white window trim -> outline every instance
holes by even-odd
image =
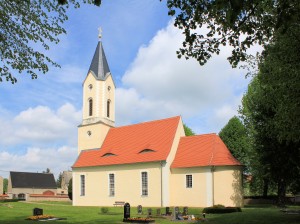
[[[142,197],[149,197],[149,171],[147,170],[141,170],[140,173],[140,188],[141,186],[140,191],[141,198]],[[145,172],[147,173],[147,195],[143,195],[143,188],[142,173]]]
[[[80,174],[80,196],[84,197],[85,195],[86,197],[86,175],[84,174]],[[82,175],[84,178],[84,190],[83,192],[82,185]]]
[[[111,197],[115,197],[116,193],[116,174],[113,172],[108,172],[107,179],[108,177],[108,196]],[[110,192],[110,176],[109,178],[110,174],[114,174],[114,195],[111,195]]]
[[[188,173],[184,175],[184,188],[187,189],[193,189],[193,184],[194,180],[193,182],[194,177],[193,179],[193,174]],[[191,181],[192,187],[187,187],[187,179],[186,179],[188,175],[190,175],[192,179],[192,183]]]

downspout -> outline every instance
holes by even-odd
[[[214,176],[215,166],[213,166],[211,167],[212,181],[212,201],[213,205],[215,205],[214,198]]]
[[[160,183],[161,187],[161,207],[163,207],[163,181],[162,183],[163,179],[162,171],[163,161],[160,161],[160,174],[161,174],[160,176],[161,180],[160,181],[161,185]]]

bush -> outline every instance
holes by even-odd
[[[5,200],[1,200],[1,202],[14,202],[23,201],[25,200],[19,199],[3,199]]]
[[[215,205],[211,207],[207,207],[203,209],[203,213],[209,213],[216,214],[225,213],[240,212],[242,211],[240,207],[226,207],[222,205]]]
[[[101,213],[105,214],[109,212],[107,211],[110,210],[106,207],[101,207]]]
[[[68,189],[68,196],[71,201],[72,199],[72,177],[69,182]]]

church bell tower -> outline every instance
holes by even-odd
[[[91,64],[86,77],[83,83],[83,103],[82,114],[83,112],[82,123],[78,127],[78,154],[81,150],[92,149],[97,149],[101,148],[103,142],[110,128],[115,126],[115,85],[107,61],[104,51],[101,39],[101,33],[99,33],[99,39]]]

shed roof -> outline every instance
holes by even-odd
[[[27,188],[46,189],[57,189],[57,188],[54,176],[52,173],[39,173],[23,172],[19,172],[11,171],[10,174],[11,183],[13,188]]]
[[[176,155],[174,160],[170,168],[184,168],[188,167],[211,166],[239,165],[242,165],[239,161],[234,158],[226,146],[218,135],[214,134],[203,134],[205,135],[200,135],[184,137],[181,137]]]

